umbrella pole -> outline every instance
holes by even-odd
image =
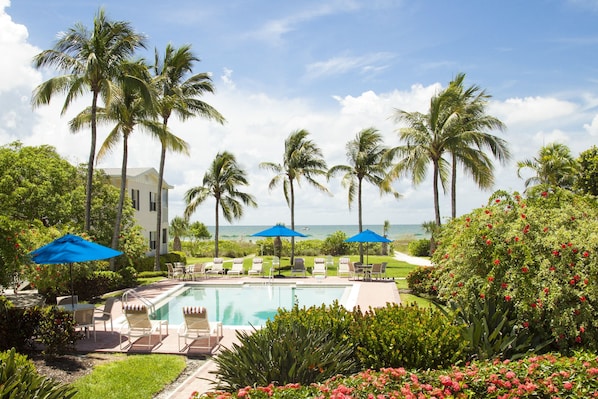
[[[71,301],[75,300],[74,299],[74,286],[72,272],[72,263],[69,263],[69,270],[71,286]]]

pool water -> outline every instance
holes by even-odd
[[[332,304],[336,299],[341,305],[345,305],[351,292],[352,285],[321,285],[307,286],[291,284],[238,284],[236,285],[219,285],[187,286],[165,299],[165,303],[157,308],[151,318],[158,320],[168,320],[170,325],[179,325],[183,323],[183,317],[182,308],[186,306],[204,306],[208,311],[208,317],[210,321],[218,321],[227,326],[246,327],[252,326],[257,327],[264,326],[268,319],[272,319],[277,312],[278,308],[291,309],[296,301],[300,307],[319,306],[323,304]]]

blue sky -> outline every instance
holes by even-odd
[[[533,157],[542,145],[557,141],[568,145],[575,155],[595,144],[598,134],[598,0],[545,0],[485,2],[432,0],[428,1],[355,0],[280,2],[260,0],[215,2],[182,0],[176,2],[128,0],[124,1],[0,0],[0,45],[5,56],[0,69],[0,145],[18,139],[29,145],[50,144],[74,163],[86,161],[89,135],[68,133],[68,119],[90,102],[85,97],[61,118],[59,98],[49,106],[34,110],[28,105],[32,89],[54,72],[31,69],[30,57],[52,46],[58,32],[80,22],[89,27],[99,7],[104,7],[110,19],[127,21],[148,37],[148,51],[141,56],[151,57],[155,48],[162,50],[168,42],[174,45],[191,44],[200,61],[195,72],[212,72],[217,93],[203,98],[222,113],[228,122],[223,126],[200,120],[173,123],[173,131],[190,143],[192,156],[168,155],[166,181],[172,185],[170,217],[183,214],[185,190],[200,184],[205,170],[218,151],[230,150],[248,172],[251,185],[246,190],[256,196],[260,208],[248,210],[239,224],[290,223],[290,213],[280,190],[268,191],[269,174],[257,167],[261,161],[281,162],[284,140],[293,130],[306,128],[323,152],[329,166],[346,163],[345,144],[362,129],[374,126],[383,133],[387,146],[398,146],[397,125],[391,118],[395,109],[426,112],[430,97],[462,71],[468,85],[478,85],[493,96],[487,111],[508,125],[502,137],[508,141],[514,159],[505,166],[496,165],[496,189],[522,190],[524,180],[517,178],[516,161]],[[433,219],[430,181],[414,188],[406,177],[394,185],[404,198],[381,197],[371,185],[365,188],[364,223],[376,225],[388,219],[392,224],[419,223]],[[308,186],[301,186],[297,195],[296,223],[301,224],[356,224],[357,209],[348,210],[346,192],[336,179],[328,183],[332,196],[323,195]],[[158,166],[158,147],[140,133],[132,139],[129,167]],[[480,191],[462,174],[458,184],[458,212],[462,214],[485,203],[491,191]],[[192,218],[213,225],[213,204],[208,201]],[[119,150],[97,164],[101,167],[119,166]],[[449,197],[441,197],[443,217],[449,214]]]

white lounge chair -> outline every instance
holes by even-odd
[[[321,276],[326,277],[327,272],[326,263],[324,258],[315,258],[314,261],[314,266],[312,272],[312,276],[316,277],[317,276]]]
[[[243,258],[235,258],[234,260],[233,258],[233,263],[232,268],[228,271],[228,275],[235,275],[240,276],[244,274],[244,268],[243,264],[244,260]]]
[[[208,319],[207,309],[200,307],[183,307],[184,322],[178,330],[179,351],[186,349],[191,349],[195,348],[206,349],[211,353],[213,349],[212,339],[215,339],[216,346],[223,337],[222,323],[218,322],[210,323]],[[207,337],[207,345],[194,345],[195,342],[205,342]],[[181,339],[184,339],[184,346],[181,345]],[[189,338],[191,343],[186,343]],[[215,337],[211,336],[214,332]]]
[[[133,343],[132,338],[139,338],[148,337],[148,342],[147,346],[152,349],[152,334],[159,333],[159,342],[161,343],[163,336],[163,332],[162,327],[166,327],[166,334],[168,334],[168,320],[150,320],[147,308],[142,305],[125,305],[123,308],[123,312],[126,318],[126,323],[121,327],[120,336],[120,349],[123,350],[123,337],[126,336],[130,347]]]
[[[260,276],[263,275],[263,259],[260,257],[254,257],[252,263],[251,269],[248,270],[248,275],[256,275]]]
[[[94,317],[94,321],[103,321],[104,325],[104,331],[107,331],[106,322],[109,321],[111,326],[111,331],[113,331],[112,310],[113,306],[117,299],[116,297],[111,297],[106,300],[103,309],[95,309],[96,314],[101,314]],[[94,332],[95,334],[95,327]]]
[[[224,275],[225,273],[223,262],[224,262],[222,258],[214,258],[213,264],[211,268],[205,272],[207,273],[205,274],[209,274]]]
[[[350,269],[350,259],[347,257],[341,257],[339,260],[339,264],[337,272],[337,276],[341,277],[345,275],[350,278],[351,278],[353,274]]]

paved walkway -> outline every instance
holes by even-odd
[[[431,261],[427,258],[417,257],[411,256],[407,254],[401,252],[395,251],[394,254],[394,258],[398,260],[406,262],[410,264],[421,266],[432,266],[432,265]]]

